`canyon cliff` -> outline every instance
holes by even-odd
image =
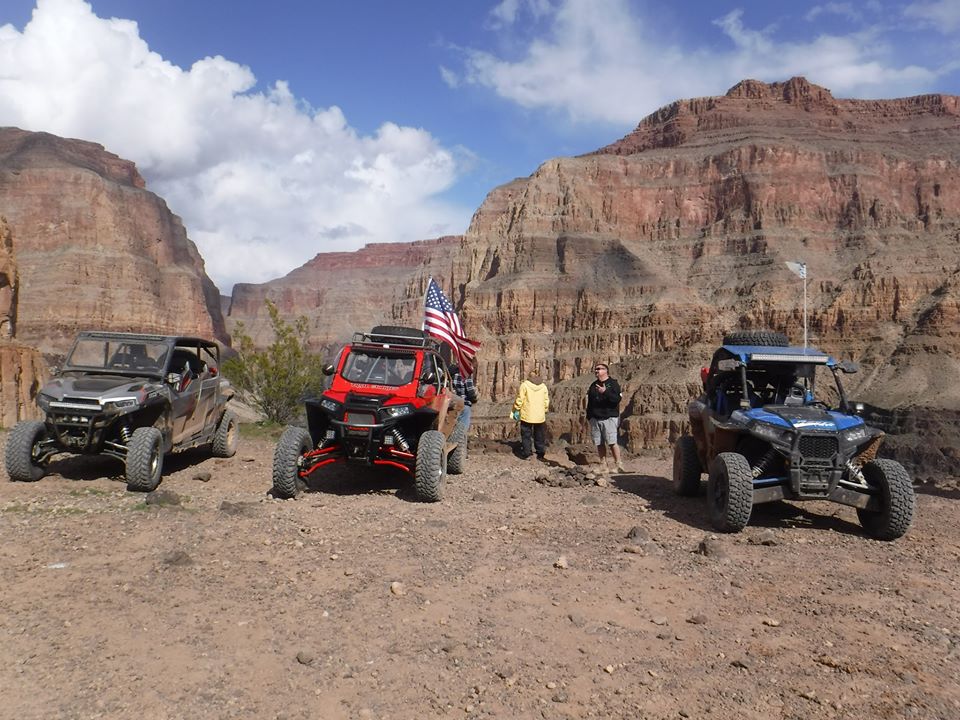
[[[523,375],[537,367],[553,388],[552,436],[577,441],[584,439],[583,406],[592,362],[603,358],[626,388],[623,406],[626,441],[631,450],[667,445],[684,427],[686,401],[699,392],[698,372],[727,329],[764,327],[785,331],[798,344],[803,339],[803,283],[786,268],[785,261],[807,262],[810,342],[835,355],[859,360],[863,371],[847,378],[851,396],[883,409],[957,409],[960,402],[960,296],[960,97],[936,94],[891,100],[845,100],[799,77],[783,83],[740,82],[724,96],[678,101],[649,115],[625,138],[584,156],[549,160],[531,175],[493,190],[478,210],[464,236],[437,242],[443,249],[372,245],[353,255],[321,255],[286,278],[236,292],[228,321],[257,322],[263,297],[286,300],[285,312],[326,319],[314,324],[313,341],[320,347],[344,339],[347,330],[380,322],[419,325],[423,290],[430,274],[443,284],[470,335],[483,342],[476,376],[483,402],[474,416],[481,432],[494,437],[515,433],[505,409]],[[350,298],[365,311],[344,325],[337,319]],[[384,268],[366,288],[356,282],[370,264]]]
[[[52,358],[64,354],[79,329],[195,334],[227,341],[218,290],[204,272],[204,265],[196,246],[188,239],[180,219],[170,212],[163,200],[147,190],[134,164],[105,151],[99,144],[10,128],[0,128],[0,236],[4,237],[0,258],[0,384],[0,420],[5,426],[36,411],[31,404],[43,363],[37,352]]]

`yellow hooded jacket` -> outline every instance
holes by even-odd
[[[545,422],[545,417],[549,407],[549,394],[545,383],[535,384],[525,379],[520,386],[518,394],[513,406],[514,411],[519,410],[521,422],[537,424]]]

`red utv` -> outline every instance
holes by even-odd
[[[464,403],[452,390],[452,381],[438,343],[418,329],[378,326],[368,333],[355,333],[353,340],[340,351],[336,363],[325,368],[332,381],[320,397],[306,400],[307,429],[288,426],[279,441],[274,454],[272,495],[278,498],[293,498],[306,484],[306,478],[323,466],[339,462],[368,466],[390,466],[412,474],[417,498],[425,502],[440,501],[447,471],[454,474],[463,473],[466,457],[466,432],[457,422]]]

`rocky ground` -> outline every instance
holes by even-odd
[[[148,497],[126,492],[118,463],[93,459],[59,461],[50,476],[34,484],[0,483],[0,716],[12,718],[671,718],[960,718],[960,494],[955,485],[922,484],[915,525],[905,538],[889,544],[864,538],[851,509],[822,503],[760,507],[745,533],[712,537],[700,501],[675,497],[669,484],[670,461],[635,457],[607,486],[562,481],[544,465],[490,450],[473,453],[467,474],[450,478],[442,504],[418,505],[404,476],[326,469],[320,488],[289,502],[269,499],[272,439],[247,437],[232,460],[216,460],[196,451],[169,459],[160,492]]]

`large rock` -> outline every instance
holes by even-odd
[[[188,239],[180,219],[170,212],[163,200],[147,190],[134,164],[105,151],[101,145],[11,128],[0,128],[0,212],[9,225],[20,283],[16,298],[15,338],[48,354],[62,354],[80,328],[166,333],[177,332],[227,339],[217,288],[207,276],[197,247]]]
[[[684,429],[686,401],[699,390],[698,370],[728,328],[768,327],[785,331],[799,344],[803,336],[802,284],[784,265],[796,259],[808,263],[810,341],[832,353],[860,360],[864,371],[848,378],[850,394],[879,408],[960,406],[960,384],[942,382],[960,372],[960,97],[941,95],[870,101],[834,99],[829,91],[796,77],[785,83],[740,82],[725,96],[675,102],[648,117],[628,137],[586,156],[548,160],[533,174],[492,191],[451,253],[432,253],[418,266],[398,266],[376,278],[377,294],[387,300],[357,321],[419,324],[426,276],[442,279],[469,333],[484,343],[476,376],[483,402],[474,415],[477,426],[492,437],[516,433],[505,412],[521,377],[536,366],[545,372],[553,391],[552,434],[576,442],[584,439],[584,395],[595,359],[605,359],[626,388],[624,429],[630,449],[663,446]],[[297,272],[299,286],[325,289],[291,303],[288,311],[330,318],[341,309],[325,298],[343,302],[359,275],[323,271],[323,255]],[[287,279],[260,286],[263,296],[290,297]],[[318,346],[335,340],[329,327],[319,323],[312,329]],[[235,302],[233,319],[247,318]]]

